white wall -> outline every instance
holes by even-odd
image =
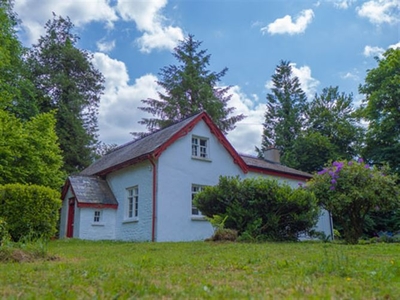
[[[209,222],[195,218],[192,219],[191,210],[191,190],[192,184],[205,185],[217,185],[220,175],[236,176],[242,172],[238,165],[234,164],[233,159],[227,151],[210,131],[207,125],[202,121],[197,124],[193,130],[167,148],[159,157],[157,195],[157,241],[181,241],[202,240],[209,237],[213,234],[213,229]],[[209,138],[209,147],[210,161],[193,159],[191,155],[192,147],[191,143],[192,135]]]
[[[102,240],[115,239],[115,227],[117,210],[109,208],[104,209],[90,208],[77,208],[80,212],[80,224],[85,224],[85,226],[79,226],[79,239],[98,240]],[[101,218],[99,223],[94,223],[94,211],[101,211]]]
[[[64,199],[62,199],[62,206],[60,216],[60,220],[59,237],[61,238],[65,238],[66,236],[67,231],[68,213],[68,207],[69,209],[68,200],[69,198],[73,197],[73,194],[71,193],[71,189],[69,186],[69,188]]]
[[[118,202],[118,209],[116,213],[115,232],[115,239],[119,240],[138,241],[151,241],[152,219],[152,166],[148,161],[126,168],[113,173],[107,177],[107,181]],[[139,190],[139,215],[137,220],[127,222],[125,215],[125,201],[127,197],[126,188],[138,186]]]

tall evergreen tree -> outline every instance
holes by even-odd
[[[235,109],[234,107],[226,107],[232,95],[226,95],[229,91],[230,87],[221,88],[216,85],[227,72],[227,67],[220,72],[212,72],[207,69],[210,63],[211,54],[207,54],[207,50],[199,50],[202,42],[195,40],[194,35],[190,35],[174,49],[173,55],[179,63],[178,65],[170,65],[162,68],[159,75],[161,79],[156,83],[163,88],[164,92],[158,92],[159,99],[153,99],[149,98],[141,101],[148,106],[138,108],[155,116],[154,118],[143,118],[139,123],[145,125],[150,132],[158,130],[203,110],[207,112],[219,128],[225,133],[235,128],[235,123],[245,118],[242,114],[234,116],[231,115]],[[135,132],[134,135],[142,135]]]
[[[362,115],[368,122],[368,126],[363,154],[370,162],[375,164],[388,163],[392,170],[400,174],[400,75],[400,48],[387,50],[381,59],[377,58],[378,67],[369,70],[365,79],[365,83],[359,87],[359,92],[366,96],[361,109]]]
[[[271,147],[275,147],[280,150],[282,157],[282,163],[291,166],[291,162],[288,155],[290,152],[296,139],[301,133],[302,128],[304,124],[304,116],[307,98],[304,92],[301,88],[298,77],[294,76],[290,62],[286,61],[282,61],[276,68],[275,73],[272,77],[273,88],[271,89],[272,93],[267,94],[267,107],[265,115],[265,119],[261,149],[257,149],[260,155],[265,150]]]
[[[23,120],[27,120],[38,113],[36,98],[35,87],[29,79],[26,66],[23,58],[26,53],[26,49],[22,45],[18,39],[15,28],[18,24],[18,20],[16,15],[13,11],[12,1],[7,0],[0,0],[0,108],[13,114],[17,117]]]
[[[64,169],[69,173],[78,171],[89,165],[94,159],[97,140],[97,116],[100,97],[104,89],[104,77],[91,63],[92,55],[86,51],[76,48],[78,36],[73,33],[73,25],[69,18],[55,16],[45,24],[46,33],[31,50],[29,56],[29,62],[35,85],[41,92],[44,98],[40,105],[40,110],[44,112],[56,109],[56,130],[64,157]]]

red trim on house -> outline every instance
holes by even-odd
[[[157,185],[157,181],[156,183],[157,177],[157,173],[155,162],[154,162],[152,157],[149,154],[149,160],[152,165],[153,169],[153,175],[152,194],[152,242],[155,242],[156,237],[156,217],[157,219],[156,212],[156,194],[157,188],[156,190]]]
[[[177,140],[191,132],[197,123],[202,120],[206,123],[209,128],[211,133],[215,135],[219,142],[226,148],[228,152],[233,158],[234,163],[238,165],[244,173],[248,173],[248,166],[232,146],[217,126],[213,122],[211,118],[209,117],[207,113],[203,112],[195,118],[182,129],[176,133],[166,142],[158,148],[153,152],[153,157],[158,158],[162,153],[166,149]]]
[[[62,189],[61,194],[61,199],[64,200],[70,186],[71,186],[71,190],[72,190],[72,186],[70,185],[70,181],[68,177]],[[75,197],[75,194],[74,195]]]
[[[249,171],[254,172],[260,173],[262,174],[276,176],[285,178],[289,179],[300,180],[305,181],[312,178],[312,176],[306,176],[291,174],[273,170],[269,170],[261,168],[254,167],[252,166],[248,166],[249,170]]]
[[[97,208],[101,209],[105,208],[116,209],[118,208],[118,204],[107,204],[89,203],[79,203],[77,200],[77,207],[80,208]]]

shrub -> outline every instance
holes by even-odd
[[[7,223],[8,232],[14,241],[18,241],[22,238],[28,236],[32,238],[38,237],[49,238],[55,234],[58,217],[58,211],[61,206],[61,202],[58,192],[47,187],[32,185],[9,184],[5,185],[0,185],[0,215]]]
[[[259,240],[297,240],[298,235],[311,229],[317,222],[319,211],[316,200],[313,194],[303,189],[294,189],[286,184],[279,184],[276,180],[272,180],[263,178],[249,178],[242,181],[237,177],[220,177],[218,185],[211,187],[206,187],[203,191],[196,195],[195,204],[208,218],[218,214],[222,218],[227,217],[224,221],[225,228],[237,230],[239,235],[253,238]]]
[[[358,239],[361,237],[366,226],[366,220],[369,221],[368,215],[374,211],[393,211],[399,208],[399,189],[396,183],[396,177],[389,175],[388,170],[381,170],[377,168],[373,168],[366,164],[361,159],[357,161],[348,161],[334,162],[323,170],[314,176],[312,180],[307,183],[307,188],[315,194],[319,202],[324,208],[332,213],[335,225],[342,228],[344,240],[348,243],[353,244],[358,243]]]

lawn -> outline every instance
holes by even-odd
[[[0,263],[0,298],[5,299],[187,299],[357,299],[397,299],[400,294],[400,244],[374,244],[353,246],[330,243],[266,243],[256,244],[199,242],[185,243],[149,243],[95,242],[72,240],[51,241],[47,247],[50,254],[56,256],[56,260],[39,261],[26,263]]]

